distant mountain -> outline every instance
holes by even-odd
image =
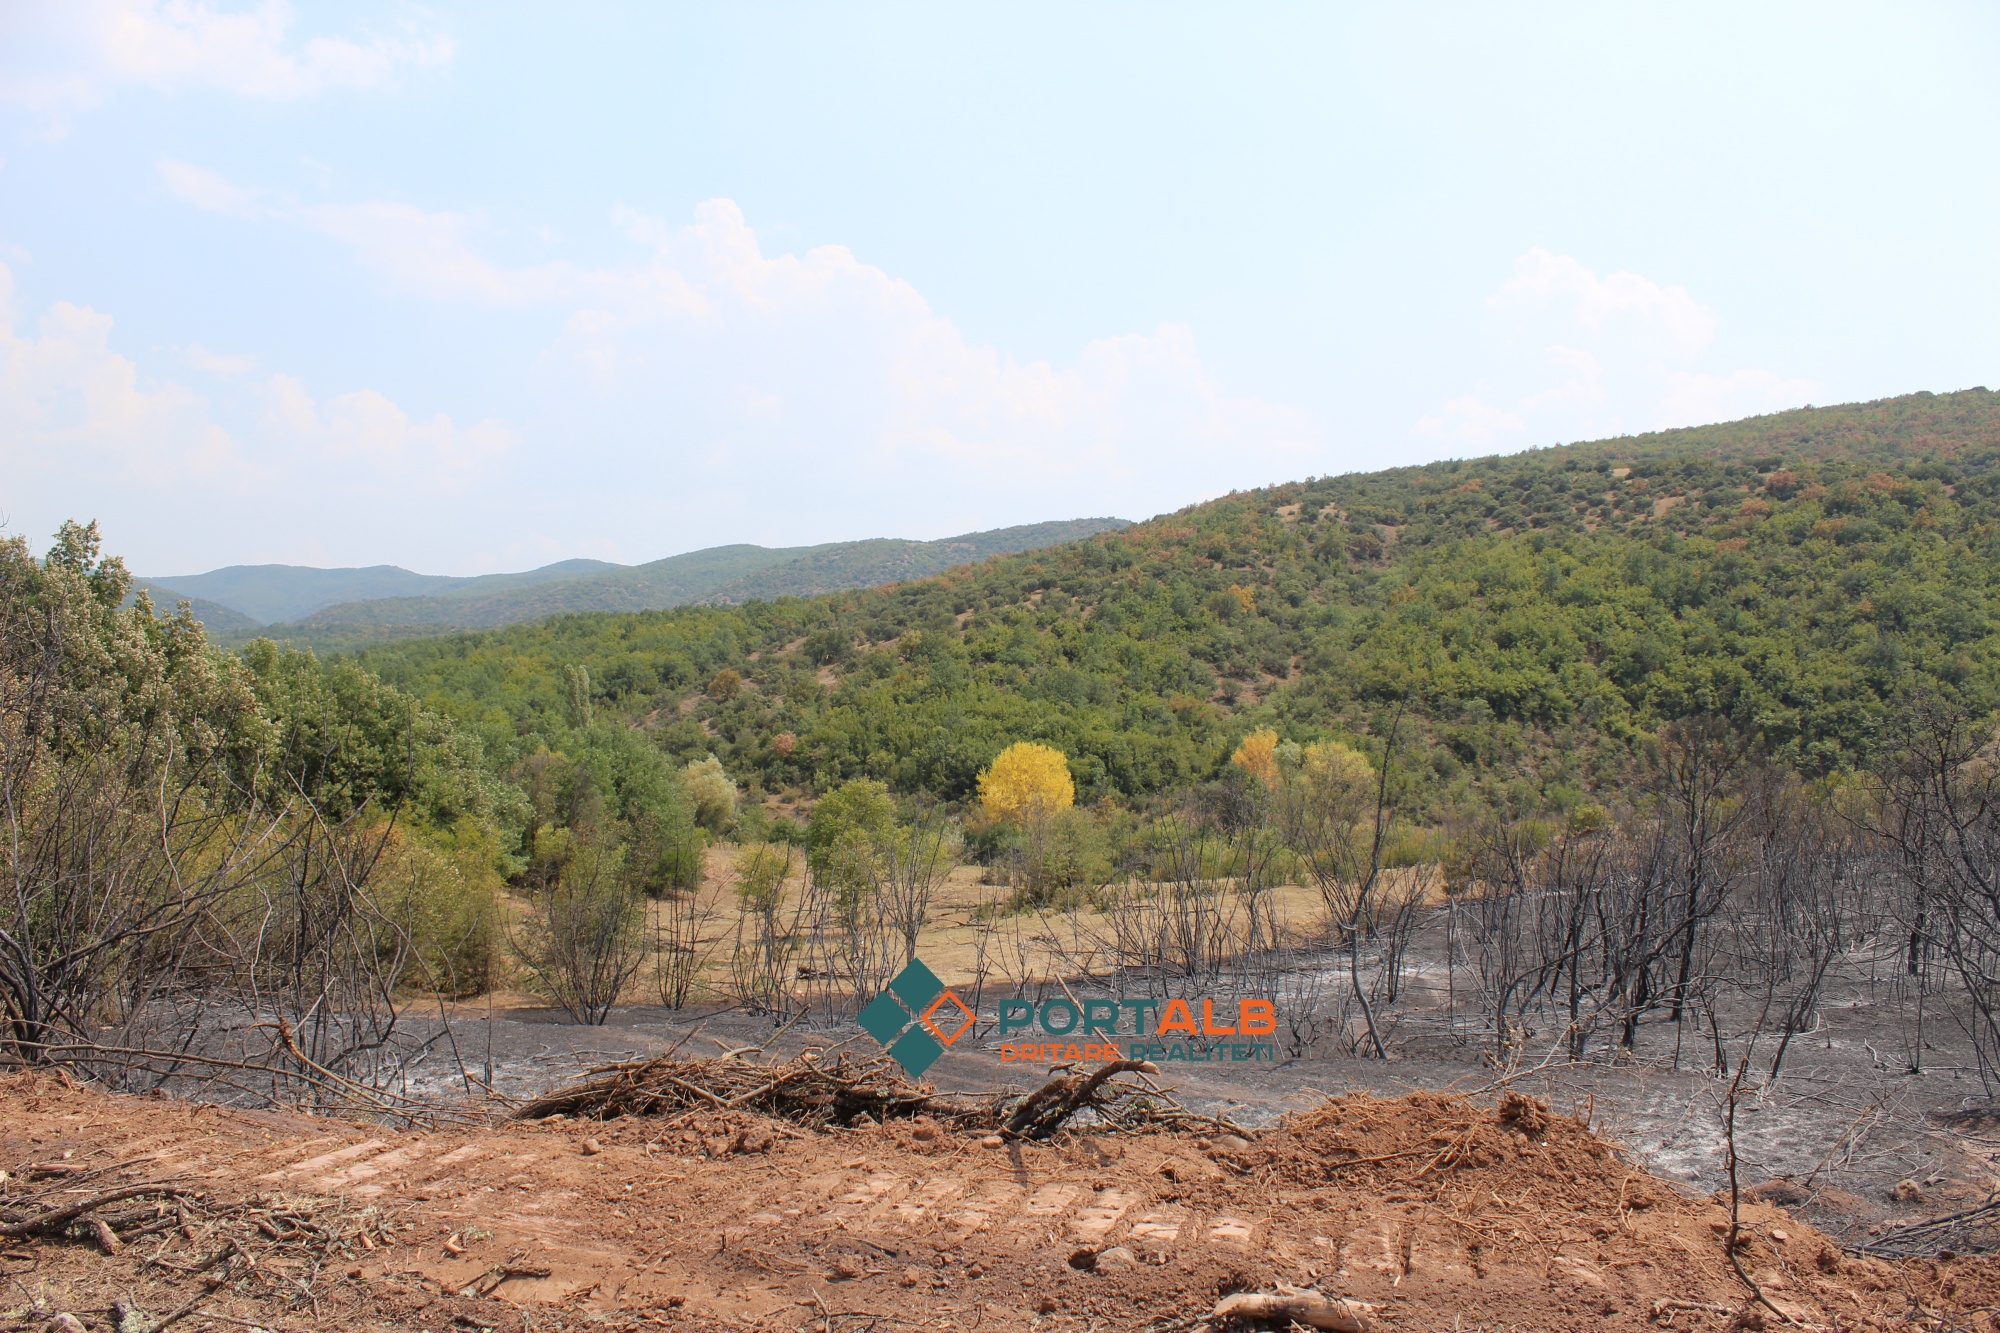
[[[135,579],[130,590],[132,598],[143,592],[149,595],[157,614],[171,615],[181,601],[189,601],[192,615],[201,622],[211,638],[251,637],[262,628],[261,623],[230,607],[199,597],[195,597],[147,580]]]
[[[994,556],[1058,546],[1130,525],[1116,519],[1085,519],[1023,526],[923,542],[888,539],[867,540],[795,552],[795,558],[717,587],[697,600],[719,605],[789,596],[801,597],[928,576]]]
[[[190,597],[215,640],[240,643],[261,634],[339,651],[393,639],[525,622],[573,612],[658,610],[696,602],[727,603],[816,594],[922,577],[997,555],[1057,545],[1129,526],[1122,519],[1094,518],[1026,525],[929,541],[878,539],[790,548],[768,548],[745,544],[709,548],[633,567],[577,559],[525,572],[464,578],[420,575],[392,566],[329,570],[277,565],[231,567],[206,574],[149,580],[156,603]]]
[[[271,564],[227,567],[201,574],[162,577],[146,581],[179,597],[204,600],[236,611],[259,625],[293,621],[335,604],[373,599],[437,594],[452,590],[486,590],[575,577],[595,571],[622,568],[606,561],[568,560],[526,572],[470,577],[423,575],[390,565],[355,568],[321,568]]]

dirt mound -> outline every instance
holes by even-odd
[[[261,1327],[588,1329],[690,1328],[1075,1330],[1193,1330],[1231,1294],[1322,1292],[1328,1301],[1284,1308],[1364,1310],[1374,1329],[1719,1329],[1780,1322],[1751,1302],[1724,1254],[1728,1209],[1654,1181],[1577,1121],[1523,1098],[1493,1106],[1434,1094],[1339,1097],[1260,1137],[1069,1130],[1050,1142],[1008,1142],[931,1117],[816,1131],[735,1107],[605,1121],[568,1119],[395,1133],[377,1126],[120,1097],[14,1076],[0,1080],[0,1164],[45,1213],[59,1174],[33,1178],[34,1165],[80,1164],[96,1190],[141,1180],[199,1193],[200,1212],[161,1197],[157,1217],[128,1220],[135,1241],[106,1255],[87,1231],[59,1229],[9,1242],[17,1327],[38,1327],[62,1309],[109,1329],[118,1300],[155,1318],[185,1310],[177,1329]],[[2000,1298],[2000,1264],[1985,1258],[1889,1262],[1849,1257],[1778,1207],[1746,1202],[1741,1260],[1778,1307],[1805,1327],[1985,1327]],[[234,1237],[248,1256],[205,1270],[199,1267]]]

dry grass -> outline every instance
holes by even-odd
[[[999,986],[1111,972],[1129,960],[1118,957],[1115,913],[1093,905],[1018,910],[1010,907],[1011,887],[987,882],[984,867],[971,865],[955,868],[932,900],[929,922],[919,936],[918,955],[950,987]],[[706,920],[700,936],[711,951],[701,975],[698,998],[715,999],[726,993],[730,955],[741,925],[746,938],[754,932],[736,893],[735,844],[711,846],[697,903]],[[1269,891],[1263,908],[1286,942],[1297,947],[1322,937],[1327,912],[1315,890],[1289,884]],[[1226,951],[1248,947],[1248,915],[1239,896],[1230,893],[1220,914]],[[628,1003],[658,999],[658,982],[651,967],[630,988]],[[493,998],[502,1006],[538,1006],[543,1000],[503,984]],[[1384,870],[1383,891],[1396,893],[1406,877],[1431,872],[1431,868]],[[503,920],[515,925],[527,908],[519,898],[503,895]],[[802,868],[786,886],[787,912],[802,890]],[[1159,891],[1158,886],[1136,884],[1117,891],[1141,897]],[[649,923],[657,928],[666,909],[660,902],[648,903]],[[1429,873],[1432,900],[1442,902],[1441,877]]]

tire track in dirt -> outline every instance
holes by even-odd
[[[1562,1120],[1542,1143],[1492,1123],[1492,1111],[1448,1100],[1357,1101],[1232,1153],[1172,1135],[982,1149],[966,1138],[895,1125],[779,1139],[767,1153],[704,1155],[715,1126],[668,1133],[657,1122],[556,1123],[402,1132],[323,1119],[242,1113],[68,1090],[20,1096],[1,1079],[0,1155],[15,1164],[69,1157],[98,1171],[182,1176],[219,1190],[337,1199],[380,1210],[383,1239],[342,1278],[360,1287],[450,1293],[477,1289],[566,1318],[671,1318],[698,1325],[809,1326],[821,1301],[900,1326],[1012,1328],[1068,1317],[1113,1329],[1201,1313],[1223,1287],[1287,1280],[1378,1303],[1390,1327],[1655,1327],[1656,1302],[1741,1308],[1745,1293],[1721,1257],[1713,1204],[1676,1195]],[[1889,1289],[1888,1266],[1839,1258],[1810,1228],[1765,1205],[1748,1208],[1746,1258],[1776,1299],[1823,1323],[1836,1311],[1848,1329],[1874,1327],[1867,1284]],[[1471,1153],[1452,1171],[1433,1170],[1443,1143]],[[1990,1261],[1962,1291],[2000,1291]],[[1131,1252],[1129,1269],[1096,1260],[1114,1248]]]

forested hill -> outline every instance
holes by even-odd
[[[1225,498],[1114,533],[866,592],[638,614],[587,615],[371,649],[363,664],[484,732],[493,759],[522,756],[588,722],[624,721],[675,757],[715,753],[732,773],[771,792],[875,775],[904,790],[964,798],[978,770],[1011,740],[1040,739],[1069,754],[1082,799],[1167,792],[1216,774],[1243,733],[1266,725],[1297,741],[1337,735],[1373,748],[1400,713],[1408,797],[1436,811],[1496,772],[1545,794],[1606,781],[1645,733],[1678,715],[1731,717],[1780,757],[1815,775],[1862,764],[1885,743],[1899,691],[1940,688],[1989,708],[2000,693],[2000,395],[1981,389],[1783,413],[1730,424],[1480,459],[1297,482]]]
[[[1030,524],[933,540],[871,539],[781,549],[742,544],[703,549],[636,566],[575,559],[523,572],[458,578],[415,574],[390,565],[350,570],[271,565],[238,567],[141,583],[164,608],[188,598],[214,640],[241,644],[260,635],[328,652],[453,630],[489,628],[566,613],[663,609],[694,602],[730,603],[758,598],[810,595],[932,574],[985,557],[1059,544],[1125,526],[1118,518],[1093,518]]]

